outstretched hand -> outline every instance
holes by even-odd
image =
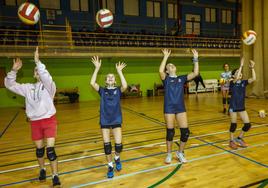
[[[39,62],[39,49],[37,45],[35,52],[34,53],[34,59],[35,63]]]
[[[91,61],[94,65],[96,69],[99,69],[101,66],[101,58],[100,60],[98,56],[93,56],[91,59]]]
[[[166,48],[165,48],[161,50],[164,55],[164,57],[168,58],[170,56],[171,52],[171,50]]]
[[[193,57],[196,59],[198,59],[198,51],[194,49],[191,49],[192,53],[193,53]]]
[[[22,66],[22,62],[20,58],[15,58],[17,59],[13,59],[13,65],[12,70],[16,71],[20,70]]]
[[[116,63],[116,68],[118,72],[121,72],[127,65],[123,62],[118,61],[120,62]]]
[[[252,60],[250,60],[249,66],[252,70],[254,68],[255,64],[256,63]]]

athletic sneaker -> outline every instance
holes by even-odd
[[[116,161],[115,159],[116,169],[118,171],[120,171],[122,168],[122,164],[120,160],[120,159],[119,157]]]
[[[181,163],[187,163],[188,162],[185,157],[184,154],[184,153],[177,151],[176,150],[176,155]]]
[[[239,148],[238,147],[236,143],[234,143],[236,142],[232,140],[229,142],[229,146],[230,148],[235,150]]]
[[[39,175],[39,181],[41,181],[42,182],[46,180],[46,170],[45,169],[41,169]]]
[[[54,175],[52,179],[53,187],[57,187],[61,185],[58,175],[55,175],[55,177]]]
[[[170,164],[172,160],[172,154],[170,153],[168,153],[166,158],[165,161],[166,164]]]
[[[236,142],[240,145],[239,146],[244,148],[248,147],[248,144],[241,138],[236,138],[235,141]]]
[[[113,178],[114,176],[114,168],[110,166],[108,168],[107,177],[109,178]]]

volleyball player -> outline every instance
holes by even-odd
[[[237,149],[239,145],[240,146],[243,147],[247,147],[248,145],[243,139],[245,133],[248,132],[251,127],[251,124],[248,115],[247,111],[245,109],[245,103],[246,87],[249,83],[250,84],[256,80],[256,74],[254,68],[255,62],[251,60],[250,59],[249,69],[250,67],[252,73],[252,77],[247,80],[242,80],[242,68],[244,64],[244,58],[242,58],[240,64],[240,68],[232,71],[233,80],[230,83],[230,89],[232,93],[231,97],[229,110],[231,119],[231,123],[229,131],[230,131],[230,139],[229,146],[233,149]],[[237,114],[240,114],[239,115],[242,120],[244,124],[240,133],[238,137],[236,139],[234,135],[237,127]]]
[[[56,86],[51,76],[47,70],[45,65],[41,63],[39,57],[38,46],[34,54],[34,59],[36,66],[34,70],[34,78],[38,81],[32,85],[32,83],[22,84],[16,82],[17,72],[21,69],[22,65],[22,61],[18,58],[13,60],[13,65],[12,69],[5,78],[5,84],[6,88],[15,93],[24,97],[25,99],[26,110],[26,114],[30,121],[31,127],[31,133],[32,139],[36,146],[36,155],[40,168],[39,181],[46,181],[46,173],[44,156],[45,154],[45,140],[46,142],[46,151],[47,157],[50,162],[52,173],[52,180],[53,186],[58,186],[61,184],[58,176],[58,172],[57,157],[54,145],[57,132],[57,121],[55,116],[56,112],[55,107],[53,103],[53,99],[56,91]]]
[[[223,66],[224,70],[225,71],[221,73],[221,91],[222,95],[223,113],[226,113],[227,109],[227,104],[225,103],[228,103],[229,105],[230,100],[228,96],[229,94],[229,79],[231,79],[231,71],[229,69],[229,64],[225,63]]]
[[[186,163],[187,161],[184,154],[184,149],[190,133],[188,126],[187,117],[184,101],[184,85],[186,81],[194,79],[198,75],[199,71],[198,56],[198,52],[194,49],[192,50],[193,56],[194,71],[187,75],[177,76],[176,71],[176,67],[174,64],[170,63],[167,64],[167,60],[171,53],[171,50],[167,49],[162,50],[164,56],[159,68],[159,72],[162,82],[163,80],[165,94],[164,95],[164,116],[167,128],[166,131],[167,156],[164,163],[170,164],[172,160],[172,148],[173,138],[175,134],[175,119],[180,127],[181,136],[180,137],[180,146],[178,151],[175,152],[178,158],[182,163]]]
[[[115,141],[115,154],[114,158],[116,166],[116,170],[119,171],[122,169],[122,165],[120,161],[120,154],[123,148],[122,141],[122,130],[121,132],[122,116],[120,102],[120,97],[122,92],[124,92],[127,88],[127,83],[125,79],[122,71],[126,66],[126,64],[120,62],[116,64],[117,72],[121,80],[121,87],[116,87],[115,75],[110,73],[106,76],[105,80],[106,86],[104,87],[99,86],[96,82],[97,75],[101,66],[101,61],[97,55],[92,58],[92,62],[95,66],[95,70],[92,76],[90,84],[99,94],[101,99],[100,106],[100,125],[102,132],[103,139],[104,145],[104,150],[108,164],[108,168],[107,177],[111,179],[114,175],[114,170],[112,158],[112,147],[110,139],[110,134],[111,128],[113,133]]]

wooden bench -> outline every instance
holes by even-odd
[[[64,103],[72,103],[79,102],[79,100],[78,87],[74,87],[76,88],[57,88],[56,93],[54,98],[54,102],[55,104]]]
[[[197,92],[209,92],[207,91],[217,92],[218,90],[218,80],[216,79],[205,79],[207,80],[203,80],[206,87],[206,88],[205,90],[200,82],[199,83],[199,84]],[[196,89],[196,85],[194,81],[190,81],[188,85],[189,85],[189,93],[194,93],[196,92],[195,87]]]
[[[140,84],[132,84],[130,85],[129,85],[126,91],[122,93],[122,98],[129,98],[138,97],[142,97],[142,91],[140,89]]]

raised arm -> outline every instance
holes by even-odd
[[[198,77],[199,72],[199,68],[198,57],[198,52],[194,49],[192,49],[193,56],[194,70],[193,72],[192,72],[187,75],[187,80],[191,80],[195,78],[197,75]]]
[[[124,92],[127,88],[127,83],[122,71],[127,65],[123,62],[119,62],[116,64],[116,68],[121,81],[121,92]]]
[[[239,78],[240,74],[241,74],[244,63],[244,57],[242,57],[240,61],[240,66],[237,72],[236,74],[235,72],[235,77],[233,78],[233,82],[236,82]]]
[[[252,70],[252,77],[248,79],[248,82],[249,84],[255,81],[256,79],[256,74],[254,69],[255,63],[253,60],[250,60],[249,68]]]
[[[52,78],[52,77],[48,71],[47,70],[45,65],[40,61],[39,56],[39,51],[38,47],[36,47],[36,51],[34,53],[34,60],[36,64],[36,69],[39,76],[40,80],[44,86],[51,96],[51,97],[55,97],[54,96],[56,92],[56,85]]]
[[[93,88],[97,91],[99,91],[99,86],[96,82],[97,75],[99,70],[101,66],[101,61],[98,56],[94,56],[93,58],[92,56],[91,62],[94,64],[95,68],[93,75],[92,75],[90,83]]]
[[[16,82],[16,80],[17,72],[21,69],[22,65],[22,63],[21,59],[17,58],[15,59],[13,59],[13,65],[12,69],[7,75],[5,78],[4,83],[6,88],[13,92],[17,94],[25,97],[26,93],[26,84],[20,84]]]
[[[159,68],[159,72],[161,80],[165,80],[166,76],[166,74],[165,69],[168,58],[170,56],[171,52],[171,50],[169,49],[164,48],[166,49],[162,49],[162,52],[164,56]]]

